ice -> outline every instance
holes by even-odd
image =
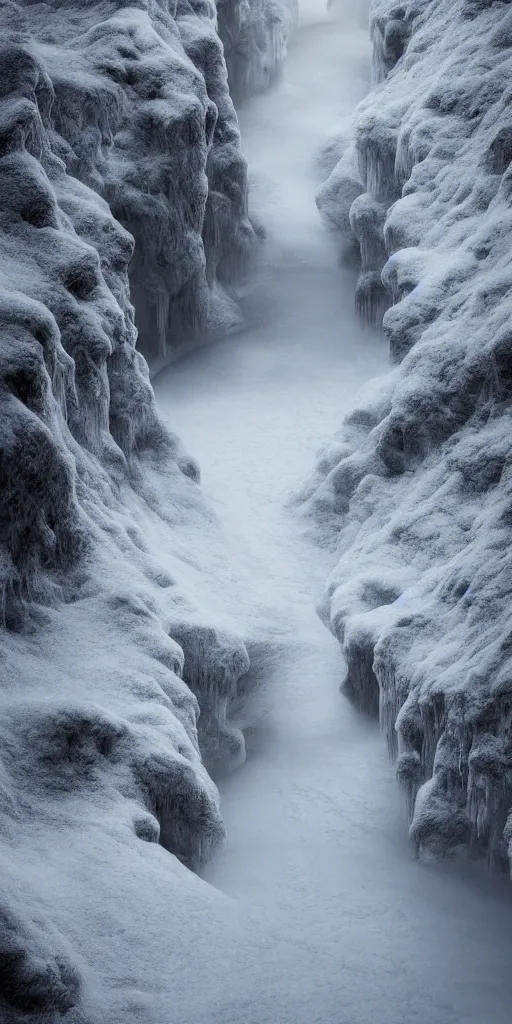
[[[325,137],[339,139],[369,76],[366,34],[310,2],[281,84],[243,107],[244,149],[253,169],[254,221],[249,218],[246,170],[211,3],[54,4],[1,3],[0,143],[0,297],[2,408],[0,547],[2,590],[0,813],[1,824],[0,1015],[4,1023],[68,1021],[72,1024],[228,1024],[348,1019],[358,1024],[508,1021],[510,948],[506,891],[490,885],[486,899],[471,873],[425,873],[402,842],[400,808],[374,732],[338,698],[339,646],[315,616],[311,594],[333,560],[330,549],[313,549],[281,507],[290,490],[298,486],[322,438],[327,445],[308,499],[325,513],[324,538],[345,501],[347,481],[358,488],[362,522],[377,485],[379,514],[397,498],[381,468],[420,458],[422,435],[406,446],[401,416],[377,453],[371,448],[373,431],[390,413],[401,378],[398,369],[367,409],[366,399],[348,418],[347,437],[328,442],[340,415],[340,380],[347,411],[361,382],[387,365],[386,346],[359,325],[352,310],[353,272],[336,268],[335,242],[322,231],[314,204],[315,150]],[[366,685],[375,699],[368,639],[417,597],[418,564],[401,564],[392,542],[376,572],[350,572],[350,593],[333,592],[341,637],[344,601],[356,604],[363,628],[350,636],[365,653]],[[415,825],[418,848],[427,846],[433,801],[446,822],[437,847],[453,839],[449,825],[458,716],[441,747],[437,734],[442,721],[420,697],[398,736],[405,775],[422,755],[437,775]],[[468,767],[475,822],[484,840],[504,807],[500,778],[489,774],[507,740],[488,714]],[[491,423],[455,455],[458,476],[476,480],[475,508],[507,457]],[[244,316],[244,330],[156,377],[158,412],[142,347],[154,370],[197,342],[191,332],[207,327],[224,334]],[[286,45],[280,18],[263,45],[267,70],[277,69]],[[261,243],[260,220],[269,224],[266,262],[244,294],[241,282]],[[475,564],[452,585],[470,610],[481,591]],[[388,658],[389,695],[382,712],[389,724],[395,715],[393,661]],[[435,527],[414,525],[437,554]],[[222,786],[228,841],[215,782],[236,766]],[[339,473],[336,463],[354,444],[363,446]],[[497,674],[496,693],[506,703],[507,677]],[[178,425],[195,454],[191,456],[173,431]],[[419,566],[428,591],[430,565]]]
[[[256,1024],[330,1022],[405,1024],[508,1022],[510,1014],[508,880],[489,880],[467,865],[426,865],[409,844],[401,798],[376,727],[338,694],[344,668],[338,645],[314,614],[313,601],[336,554],[326,546],[312,547],[302,535],[302,524],[282,510],[290,492],[299,487],[317,447],[325,438],[324,469],[338,461],[341,440],[327,441],[339,422],[339,402],[347,409],[349,443],[367,438],[391,406],[391,383],[369,404],[364,397],[353,410],[357,386],[370,375],[388,370],[387,346],[377,334],[359,326],[353,310],[354,271],[336,266],[336,242],[319,225],[312,196],[326,155],[315,161],[312,150],[327,137],[342,134],[351,103],[365,87],[367,37],[312,3],[307,7],[278,85],[239,108],[243,143],[250,169],[252,208],[269,230],[265,260],[253,291],[245,294],[246,329],[177,363],[154,379],[157,402],[201,462],[203,489],[222,520],[237,563],[248,577],[237,603],[251,662],[230,720],[246,730],[246,764],[218,781],[228,843],[202,870],[202,876],[229,896],[253,928],[253,949],[242,944],[234,963],[228,956],[220,967],[201,1020]],[[414,566],[395,563],[392,545],[387,558],[358,577],[356,556],[345,565],[346,602],[363,615],[370,604],[376,615],[406,613],[417,578]],[[358,452],[347,473],[365,475],[365,463]]]
[[[139,346],[152,364],[162,365],[186,339],[208,331],[219,316],[219,305],[215,292],[245,275],[260,244],[247,217],[246,165],[241,155],[237,120],[229,92],[221,43],[216,31],[216,10],[213,3],[180,2],[177,7],[152,1],[137,8],[115,3],[97,19],[84,7],[71,18],[65,5],[57,4],[58,15],[49,25],[43,4],[22,7],[35,48],[50,76],[53,93],[51,115],[54,148],[70,173],[105,198],[114,217],[131,233],[137,245],[128,270],[139,335]],[[224,304],[224,330],[230,325],[232,311]]]
[[[288,43],[296,27],[298,18],[298,0],[219,0],[218,5],[219,34],[223,44],[231,92],[236,101],[263,90],[273,83],[280,74],[286,56]]]
[[[144,6],[1,3],[0,150],[0,241],[1,513],[1,721],[0,813],[2,821],[1,1016],[6,1022],[26,1012],[46,1020],[76,1010],[77,1020],[100,1020],[100,1001],[70,920],[74,898],[51,892],[50,878],[76,874],[73,844],[91,853],[85,822],[94,823],[101,861],[141,857],[138,846],[159,845],[168,857],[171,888],[179,861],[196,871],[224,838],[218,793],[205,768],[203,755],[214,763],[223,741],[235,745],[238,762],[244,757],[243,739],[224,722],[239,676],[247,671],[249,657],[226,603],[213,597],[228,557],[218,522],[199,491],[199,466],[157,415],[147,362],[135,343],[152,359],[164,358],[178,320],[181,340],[215,300],[216,330],[233,320],[232,301],[224,298],[220,277],[227,283],[234,261],[240,277],[257,243],[247,215],[246,168],[212,7],[197,13],[151,2]],[[221,220],[214,214],[215,247],[201,239],[209,182],[224,204]],[[197,735],[202,700],[206,716]],[[207,279],[206,261],[215,258]]]
[[[412,835],[421,854],[439,854],[462,848],[487,855],[493,866],[506,863],[510,831],[506,824],[512,803],[507,765],[510,752],[508,679],[509,503],[510,211],[509,46],[511,13],[507,4],[375,0],[371,10],[375,87],[356,109],[344,152],[356,147],[363,190],[351,203],[350,226],[359,246],[361,273],[356,292],[356,305],[367,321],[382,320],[396,370],[357,403],[369,427],[357,431],[350,416],[303,492],[305,511],[314,514],[324,536],[336,536],[340,557],[319,610],[344,647],[348,662],[347,688],[361,707],[374,711],[379,702],[381,722],[408,796]],[[319,193],[319,205],[346,249],[347,161],[344,155]],[[387,586],[390,573],[403,582],[394,598]],[[374,580],[382,580],[382,598],[376,608]]]

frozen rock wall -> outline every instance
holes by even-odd
[[[178,351],[193,331],[225,326],[234,311],[227,290],[249,269],[257,241],[247,215],[247,177],[213,3],[159,0],[29,3],[0,0],[0,585],[0,811],[2,894],[0,905],[0,1016],[3,1021],[99,1020],[117,985],[124,940],[117,924],[128,899],[140,931],[145,931],[144,906],[157,882],[174,893],[181,865],[197,869],[224,836],[217,791],[204,766],[230,768],[244,760],[243,736],[226,722],[239,677],[248,670],[248,654],[218,587],[225,560],[219,526],[200,495],[198,466],[158,419],[145,355],[154,365]],[[152,880],[148,890],[129,888],[131,875]],[[106,889],[101,910],[94,910],[99,883]],[[164,847],[165,863],[144,850]],[[110,1020],[128,1020],[127,1004]],[[92,963],[99,954],[111,967]]]
[[[302,500],[327,537],[336,536],[339,556],[319,612],[340,641],[347,657],[346,688],[363,710],[378,713],[411,808],[411,834],[421,854],[440,854],[456,848],[485,853],[493,864],[512,856],[512,677],[510,612],[512,595],[512,447],[511,443],[512,355],[512,122],[511,118],[512,6],[497,0],[375,0],[371,8],[375,86],[356,111],[339,162],[318,194],[318,206],[348,252],[357,240],[361,269],[356,302],[368,321],[382,321],[394,366],[387,377],[368,389],[322,456]]]
[[[288,41],[296,26],[298,18],[298,0],[217,0],[219,31],[223,43],[231,90],[235,99],[247,96],[267,88],[278,77],[286,55]]]
[[[116,1],[102,6],[98,19],[93,17],[94,5],[74,5],[58,0],[51,4],[21,4],[26,36],[50,80],[53,93],[49,112],[52,152],[62,160],[68,173],[105,199],[113,215],[135,239],[135,251],[129,270],[132,300],[135,306],[140,348],[151,363],[162,362],[191,335],[228,325],[236,314],[223,286],[235,283],[247,270],[258,243],[248,218],[246,164],[241,153],[237,118],[230,98],[214,3],[152,0],[131,5]]]

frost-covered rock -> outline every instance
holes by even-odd
[[[190,335],[206,330],[222,311],[227,322],[234,315],[222,291],[246,272],[258,243],[248,218],[246,164],[241,154],[237,120],[229,92],[214,3],[180,1],[178,5],[150,0],[132,6],[118,0],[93,17],[94,4],[77,9],[60,0],[51,4],[3,5],[3,12],[17,9],[27,43],[52,84],[47,109],[52,152],[62,160],[68,173],[107,200],[112,214],[135,239],[135,252],[129,268],[131,290],[139,332],[139,346],[150,362],[162,361]]]
[[[376,85],[354,114],[351,136],[318,201],[324,215],[346,239],[349,225],[358,242],[362,266],[356,301],[368,321],[382,318],[394,365],[387,378],[368,390],[324,453],[302,498],[328,537],[334,531],[340,556],[319,612],[343,646],[347,657],[347,688],[362,708],[379,713],[411,807],[411,832],[421,853],[438,853],[457,848],[485,851],[493,863],[512,855],[512,698],[510,612],[512,595],[511,320],[512,261],[510,80],[512,69],[512,9],[509,3],[478,0],[374,0],[371,11]]]
[[[218,525],[200,495],[198,466],[158,419],[146,360],[136,347],[134,298],[144,351],[154,359],[208,317],[224,282],[233,280],[248,259],[255,239],[247,217],[246,173],[212,6],[178,8],[151,0],[137,4],[18,4],[0,1],[0,584],[0,811],[2,895],[0,902],[0,1018],[7,1023],[29,1012],[39,1022],[76,1012],[72,1020],[101,1019],[78,1008],[88,999],[91,963],[84,951],[88,925],[83,918],[72,935],[78,905],[94,906],[95,882],[83,869],[69,908],[65,879],[77,873],[80,849],[99,859],[114,901],[122,902],[121,879],[141,862],[143,844],[158,844],[189,868],[199,867],[224,836],[217,791],[202,760],[232,765],[244,759],[243,738],[225,722],[239,676],[248,669],[247,652],[216,592],[223,555]],[[105,908],[105,934],[119,927]],[[117,850],[122,851],[122,868],[112,872]]]
[[[296,26],[298,18],[298,0],[217,0],[219,31],[223,43],[231,90],[235,98],[247,96],[267,88],[278,76],[286,55],[288,41]]]

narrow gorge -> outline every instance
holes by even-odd
[[[512,62],[512,8],[500,0],[298,0],[49,0],[0,0],[0,181],[1,473],[0,816],[0,1022],[10,1024],[508,1024],[510,1019],[512,768],[510,647],[509,376],[511,256],[509,68]]]

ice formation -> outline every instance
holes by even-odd
[[[28,1012],[49,1021],[81,1005],[85,977],[66,928],[65,883],[88,829],[96,829],[102,862],[115,859],[116,843],[134,866],[140,842],[159,844],[191,869],[201,864],[224,835],[217,793],[204,765],[241,763],[244,738],[225,722],[237,681],[248,669],[247,651],[217,590],[224,557],[218,524],[200,495],[198,466],[157,417],[146,358],[156,364],[184,344],[192,331],[227,323],[234,310],[226,290],[246,271],[258,242],[247,214],[247,179],[213,2],[156,0],[75,4],[64,0],[42,3],[0,1],[0,179],[1,473],[0,556],[2,594],[0,812],[2,839],[2,899],[0,907],[0,1017],[6,1022]],[[46,883],[33,864],[41,856],[46,866]],[[51,871],[61,876],[60,889],[51,893]]]
[[[218,0],[219,33],[223,43],[231,91],[235,98],[251,95],[269,86],[278,76],[286,55],[288,41],[296,26],[298,18],[298,0]]]
[[[232,305],[223,290],[244,272],[258,243],[248,218],[246,164],[242,156],[237,120],[229,93],[214,2],[148,2],[133,6],[113,2],[95,19],[90,5],[74,8],[64,3],[3,6],[3,19],[21,19],[15,36],[19,43],[21,33],[51,83],[48,100],[52,151],[64,164],[67,172],[106,200],[113,215],[135,239],[135,253],[128,269],[139,334],[139,346],[151,363],[162,359],[189,335],[233,318]]]
[[[346,687],[362,709],[378,713],[411,808],[411,833],[420,854],[431,855],[459,849],[485,853],[496,865],[512,858],[512,698],[510,605],[512,589],[511,533],[512,467],[510,452],[512,234],[511,5],[497,0],[374,0],[371,9],[375,86],[358,107],[338,153],[339,160],[318,195],[318,206],[346,252],[353,252],[355,238],[361,265],[356,302],[367,321],[382,321],[394,365],[387,376],[365,392],[321,458],[302,499],[327,536],[336,535],[339,557],[319,611],[342,645],[347,659]]]

